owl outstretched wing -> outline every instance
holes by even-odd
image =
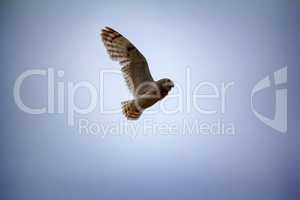
[[[111,59],[119,62],[123,66],[121,70],[122,72],[128,87],[131,92],[135,95],[137,88],[143,83],[148,82],[152,82],[153,80],[149,69],[148,64],[145,58],[135,46],[126,38],[116,31],[109,27],[105,27],[101,33],[102,40]]]

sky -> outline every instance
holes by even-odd
[[[235,0],[165,1],[106,1],[102,0],[76,1],[22,1],[15,0],[0,2],[1,44],[1,97],[0,184],[0,198],[5,199],[154,199],[259,199],[265,200],[299,199],[300,176],[299,143],[300,138],[298,128],[300,120],[298,103],[300,99],[299,89],[300,39],[300,2],[292,0],[239,1]],[[106,26],[110,26],[125,36],[140,50],[147,60],[154,79],[169,78],[174,81],[175,87],[168,97],[144,112],[139,121],[127,121],[120,110],[121,102],[132,98],[121,75],[119,64],[110,59],[101,41],[100,32]],[[287,111],[287,118],[281,115],[276,125],[287,123],[287,130],[279,131],[265,124],[255,115],[255,111],[269,119],[274,119],[277,104]],[[251,101],[252,88],[266,77],[270,80],[270,86],[256,93]],[[284,84],[276,85],[277,77],[273,73],[286,68],[287,76]],[[279,103],[279,91],[287,91],[286,105]],[[39,109],[41,113],[31,114],[21,103],[32,109]],[[18,85],[25,73],[30,74]]]

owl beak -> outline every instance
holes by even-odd
[[[171,83],[168,83],[168,86],[170,89],[174,87],[174,83],[173,82],[169,82]]]

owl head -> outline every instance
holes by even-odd
[[[171,79],[165,78],[163,79],[161,79],[158,81],[157,82],[160,89],[161,90],[165,92],[169,92],[171,89],[172,87],[173,89],[174,85],[173,81],[169,80]]]

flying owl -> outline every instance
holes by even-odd
[[[122,110],[127,119],[134,120],[138,119],[141,115],[143,111],[165,97],[174,85],[174,84],[170,79],[166,78],[154,81],[150,72],[147,61],[138,49],[126,38],[116,31],[109,27],[105,27],[101,33],[102,40],[111,59],[119,62],[123,66],[121,70],[125,79],[125,81],[129,89],[133,93],[134,99],[122,102]]]

